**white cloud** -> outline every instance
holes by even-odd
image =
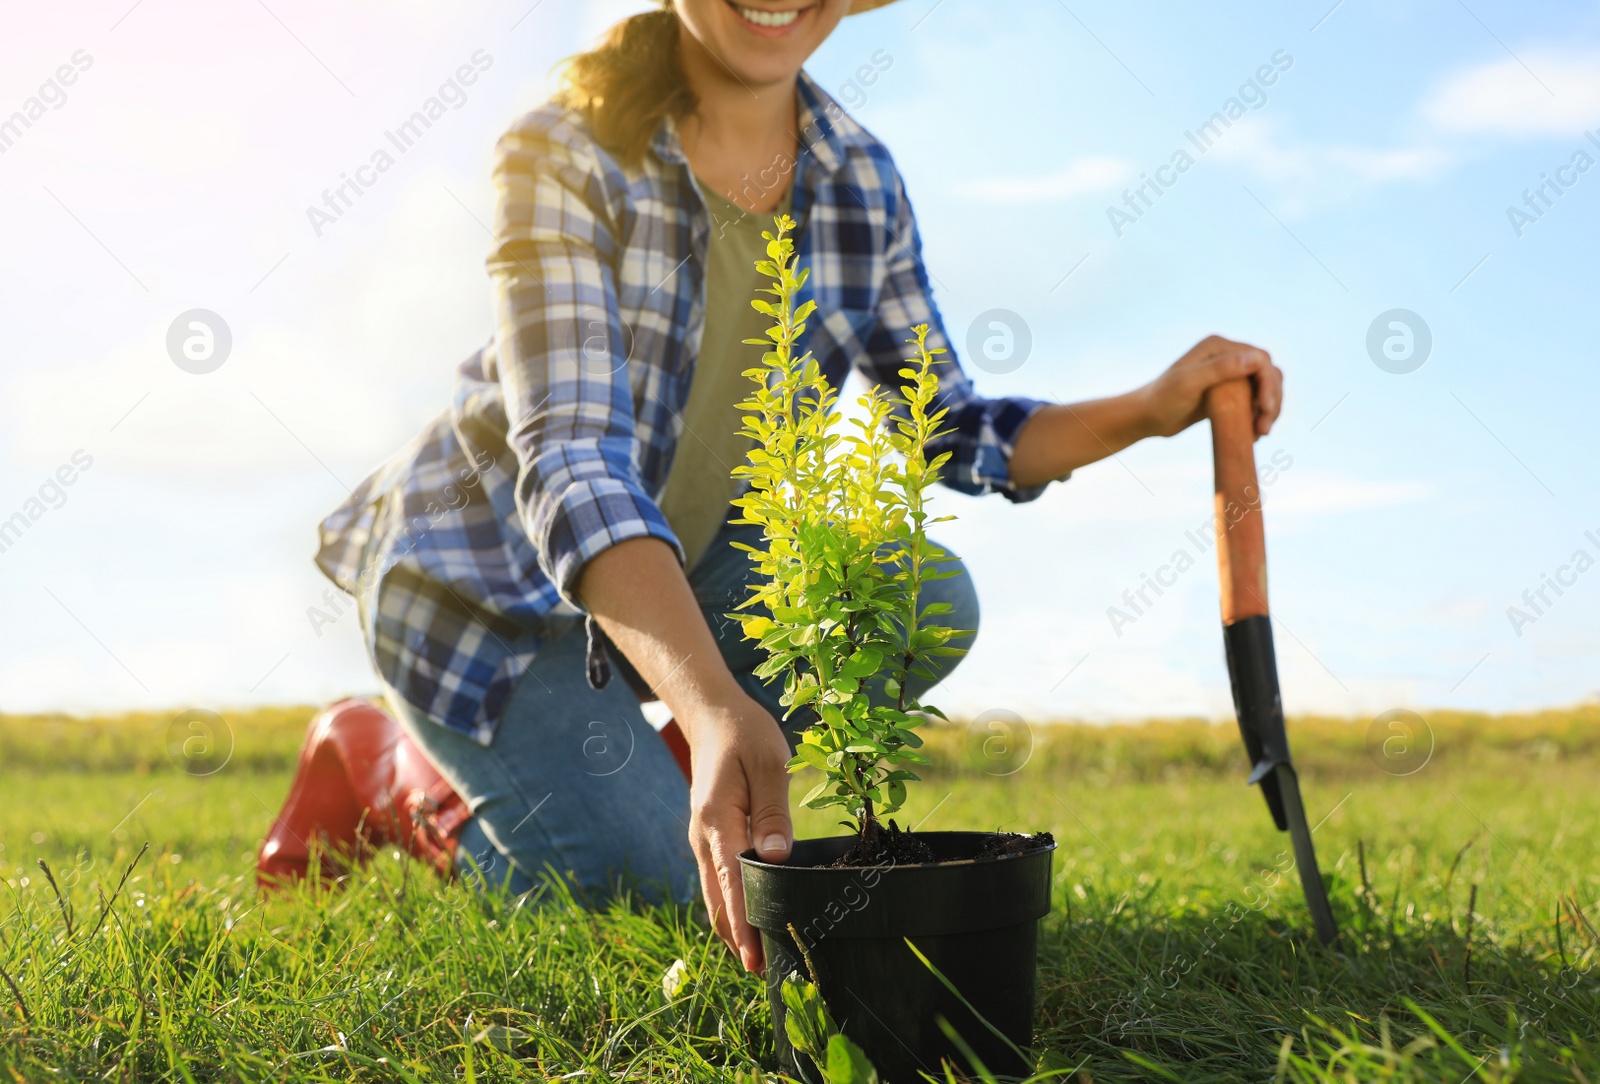
[[[68,365],[35,365],[7,378],[0,404],[7,454],[35,466],[53,467],[74,445],[63,434],[106,433],[90,451],[115,451],[118,464],[157,476],[209,474],[268,476],[284,470],[318,469],[313,456],[343,465],[346,485],[410,438],[424,420],[446,407],[456,365],[492,332],[489,291],[480,268],[487,235],[446,192],[446,178],[429,171],[402,183],[388,218],[337,225],[354,231],[337,251],[301,250],[296,279],[284,274],[290,307],[253,312],[243,303],[220,313],[231,326],[234,350],[222,368],[204,377],[182,373],[166,355],[165,337],[176,303],[150,317],[102,355]]]
[[[1273,121],[1251,117],[1237,122],[1209,154],[1247,169],[1265,179],[1292,187],[1291,213],[1343,199],[1360,190],[1396,182],[1432,180],[1455,160],[1449,152],[1434,146],[1369,147],[1354,144],[1294,142],[1281,136]]]
[[[1482,132],[1520,137],[1575,136],[1590,125],[1600,124],[1600,53],[1527,50],[1519,54],[1524,62],[1511,58],[1462,69],[1444,78],[1419,104],[1419,112],[1439,137]],[[1284,212],[1293,215],[1341,203],[1364,191],[1387,184],[1431,181],[1458,162],[1459,153],[1427,141],[1391,147],[1297,141],[1283,134],[1272,119],[1250,116],[1236,122],[1209,152],[1210,156],[1236,165],[1285,188]]]
[[[982,178],[958,184],[955,191],[962,197],[990,203],[1016,203],[1060,200],[1091,193],[1112,190],[1133,172],[1131,165],[1122,159],[1103,156],[1092,156],[1077,160],[1050,174],[1030,177],[1000,177]]]
[[[1444,130],[1455,132],[1484,132],[1518,137],[1571,136],[1600,121],[1600,53],[1551,50],[1520,50],[1519,59],[1508,58],[1464,69],[1444,79],[1422,104],[1422,115]]]

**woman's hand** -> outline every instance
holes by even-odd
[[[1205,393],[1214,385],[1243,377],[1251,378],[1253,390],[1256,436],[1267,435],[1278,416],[1282,406],[1283,374],[1272,362],[1268,353],[1256,347],[1217,336],[1210,336],[1197,344],[1156,379],[1133,394],[1142,399],[1149,431],[1153,435],[1172,436],[1206,417]]]
[[[1049,404],[1032,415],[1018,434],[1010,460],[1010,474],[1015,485],[1031,487],[1064,477],[1072,471],[1110,456],[1149,436],[1172,436],[1205,417],[1205,393],[1212,385],[1247,376],[1253,383],[1256,435],[1268,433],[1281,410],[1283,375],[1264,350],[1212,335],[1196,345],[1154,381],[1126,394],[1069,404]]]
[[[580,574],[576,592],[610,638],[672,712],[690,747],[692,762],[689,839],[698,864],[704,898],[720,934],[750,971],[764,967],[759,935],[746,920],[739,853],[754,845],[762,860],[781,861],[788,857],[793,835],[788,808],[788,743],[776,721],[739,686],[725,663],[672,548],[655,538],[634,538],[617,543],[591,558]]]
[[[709,706],[692,719],[679,718],[692,752],[693,780],[691,785],[689,839],[698,863],[704,899],[721,938],[738,954],[747,971],[761,971],[765,964],[759,933],[747,922],[739,854],[753,846],[762,860],[780,862],[788,857],[793,836],[788,804],[788,775],[789,745],[777,722],[755,701],[739,690],[725,702]]]

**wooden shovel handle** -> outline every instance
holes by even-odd
[[[1206,408],[1211,421],[1214,463],[1214,505],[1223,624],[1228,625],[1245,618],[1268,614],[1264,524],[1253,447],[1255,437],[1252,387],[1248,379],[1237,379],[1213,386],[1206,394]]]

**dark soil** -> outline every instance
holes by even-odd
[[[1026,853],[1053,845],[1055,841],[1050,832],[1041,832],[1031,835],[1011,833],[998,833],[985,840],[976,857],[980,859],[995,858]]]
[[[830,868],[844,868],[929,863],[935,861],[935,856],[929,847],[910,833],[899,828],[891,818],[886,829],[870,821],[867,831],[859,835],[852,847],[832,863]]]
[[[868,832],[858,835],[852,847],[831,864],[830,868],[849,868],[909,865],[938,861],[930,847],[906,830],[901,830],[892,818],[885,826],[871,824]],[[997,833],[987,837],[972,858],[982,860],[1024,854],[1053,845],[1055,841],[1049,831],[1033,834]]]

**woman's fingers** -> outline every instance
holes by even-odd
[[[1254,385],[1257,436],[1267,435],[1280,414],[1282,406],[1284,377],[1281,369],[1269,362],[1257,373]]]
[[[712,841],[713,858],[728,908],[729,920],[735,949],[747,971],[758,972],[763,969],[764,960],[760,938],[747,919],[742,879],[742,870],[737,856],[748,848],[748,841],[741,816],[738,827],[714,835]]]
[[[763,954],[758,932],[747,922],[740,855],[753,847],[764,861],[783,861],[789,856],[793,835],[788,809],[788,743],[775,720],[759,705],[742,694],[736,701],[696,722],[689,731],[694,752],[695,786],[691,794],[690,838],[699,869],[703,895],[721,936],[749,971],[763,968]]]
[[[1251,345],[1223,341],[1227,344],[1218,348],[1209,357],[1209,366],[1212,376],[1211,384],[1244,376],[1250,376],[1271,365],[1271,358],[1267,352]]]
[[[734,952],[738,953],[738,946],[734,938],[728,916],[729,912],[716,871],[707,837],[698,825],[691,833],[704,901],[718,935]]]
[[[1252,381],[1255,426],[1255,432],[1258,437],[1269,433],[1281,410],[1283,379],[1282,371],[1272,363],[1271,356],[1264,350],[1243,343],[1231,343],[1217,358],[1217,365],[1220,370],[1214,383],[1246,376]]]
[[[1194,373],[1201,381],[1200,395],[1203,401],[1204,391],[1217,384],[1233,379],[1248,378],[1252,380],[1256,436],[1263,436],[1269,433],[1282,408],[1283,372],[1273,364],[1269,353],[1255,346],[1214,336],[1199,343],[1192,353],[1198,355]]]
[[[788,805],[788,773],[785,759],[763,759],[751,766],[748,780],[750,797],[750,838],[761,860],[771,862],[782,862],[788,857],[794,837]],[[780,746],[780,755],[788,753],[787,744]]]
[[[749,847],[749,842],[744,811],[734,805],[708,809],[703,820],[703,849],[699,847],[702,886],[708,908],[717,907],[717,932],[737,955],[748,971],[760,971],[764,962],[758,935],[746,918],[741,869],[737,856]]]

